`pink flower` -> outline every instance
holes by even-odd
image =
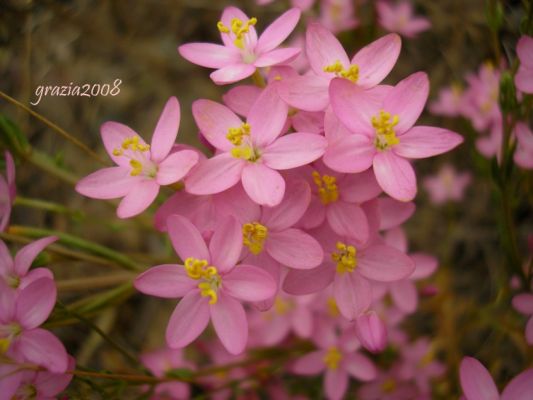
[[[178,50],[182,57],[195,64],[217,70],[210,75],[212,80],[217,84],[229,84],[247,78],[255,72],[256,68],[269,67],[288,62],[298,56],[300,49],[296,48],[277,48],[292,32],[299,20],[301,12],[297,7],[286,12],[268,26],[258,39],[255,27],[257,19],[246,16],[240,9],[233,7],[227,7],[224,11],[220,20],[217,25],[224,45],[220,45],[209,43],[192,43],[181,45]]]
[[[516,49],[518,57],[520,61],[520,66],[515,76],[515,82],[517,89],[525,93],[533,93],[533,37],[525,35],[521,37],[517,44],[517,48]]]
[[[362,48],[350,60],[338,39],[328,30],[316,22],[309,25],[306,34],[306,53],[312,69],[308,74],[290,79],[280,89],[280,95],[287,103],[296,108],[308,111],[323,111],[330,102],[328,90],[331,81],[336,77],[340,77],[354,88],[365,89],[371,88],[377,85],[389,74],[396,62],[401,48],[401,38],[395,34],[389,34]]]
[[[47,319],[55,304],[56,298],[56,288],[53,280],[44,276],[36,280],[17,292],[8,289],[7,285],[0,279],[0,349],[9,358],[18,363],[29,362],[43,367],[54,373],[62,374],[66,371],[68,360],[67,354],[61,342],[50,332],[38,327]]]
[[[171,316],[166,332],[167,345],[172,348],[182,348],[194,341],[205,329],[210,319],[220,340],[231,354],[240,354],[247,344],[248,326],[244,309],[239,300],[255,302],[265,300],[273,296],[276,290],[276,284],[269,274],[257,267],[249,265],[237,265],[242,249],[242,233],[240,225],[234,218],[227,218],[219,224],[210,241],[208,246],[195,226],[183,216],[174,215],[167,219],[168,230],[173,246],[180,258],[184,261],[184,265],[167,264],[154,267],[141,274],[135,281],[134,286],[143,293],[164,298],[182,298]]]
[[[339,172],[351,173],[364,171],[372,165],[378,183],[387,194],[400,201],[410,201],[415,197],[417,190],[415,173],[408,159],[426,158],[446,152],[460,144],[463,140],[460,135],[445,129],[426,126],[413,126],[423,109],[427,99],[429,88],[427,76],[423,71],[411,75],[392,88],[382,86],[363,91],[344,79],[335,79],[330,86],[331,99],[333,110],[344,125],[353,133],[332,139],[328,138],[329,145],[323,159],[326,165]]]
[[[254,104],[245,123],[227,107],[209,100],[198,100],[193,105],[193,114],[197,124],[208,141],[218,149],[218,154],[197,166],[186,179],[186,191],[196,195],[219,193],[233,186],[241,181],[246,192],[253,201],[261,205],[274,206],[280,203],[285,192],[285,181],[278,170],[285,170],[304,165],[321,157],[327,145],[325,138],[314,133],[292,133],[279,137],[285,124],[287,113],[287,106],[278,96],[274,87],[268,86]]]
[[[466,400],[530,400],[533,396],[533,369],[529,369],[524,371],[515,377],[505,388],[500,396],[497,388],[492,378],[486,368],[477,360],[471,357],[464,357],[461,362],[460,367],[460,382]]]
[[[529,293],[523,293],[517,295],[513,297],[512,303],[514,308],[521,313],[529,317],[526,326],[525,330],[525,334],[526,340],[528,344],[533,345],[533,294]]]
[[[101,133],[105,148],[111,158],[118,166],[102,169],[89,175],[78,182],[76,189],[80,194],[97,199],[106,199],[123,198],[117,210],[118,218],[128,218],[141,213],[153,202],[159,192],[160,186],[173,184],[181,180],[198,161],[198,153],[192,150],[171,151],[179,129],[180,117],[179,103],[176,97],[171,97],[167,102],[154,131],[152,138],[151,145],[147,145],[138,134],[125,125],[115,122],[107,122],[101,126]]]
[[[355,15],[354,2],[350,0],[321,0],[320,17],[320,23],[332,32],[336,34],[340,32],[354,29],[359,25],[359,21]]]
[[[5,153],[6,171],[6,177],[0,175],[0,231],[4,231],[9,222],[12,205],[16,196],[15,177],[15,166],[14,161],[10,153],[6,151]]]
[[[444,88],[439,91],[439,94],[437,99],[430,103],[429,108],[430,112],[436,115],[441,115],[446,116],[453,117],[461,115],[462,97],[463,91],[461,87],[457,84],[452,84],[452,86],[448,88]]]
[[[435,204],[442,204],[449,200],[452,201],[460,201],[463,199],[465,190],[471,182],[471,174],[467,172],[458,173],[452,165],[448,164],[444,164],[439,170],[436,175],[426,177],[423,181],[423,185],[430,195],[431,201]]]
[[[427,18],[419,17],[413,15],[413,6],[411,2],[407,0],[408,1],[402,1],[394,5],[387,1],[376,1],[376,8],[379,18],[379,24],[385,29],[391,32],[397,32],[409,38],[415,38],[420,32],[428,30],[431,26],[431,22]]]
[[[533,133],[529,127],[524,122],[519,122],[516,126],[514,132],[516,137],[517,143],[516,149],[514,155],[514,160],[516,164],[525,169],[533,169]]]
[[[41,278],[45,278],[54,279],[50,270],[46,268],[37,268],[30,270],[31,265],[34,260],[43,249],[59,238],[52,236],[37,240],[21,248],[13,260],[9,251],[4,242],[0,240],[0,278],[11,290],[16,289],[20,290],[23,289],[33,282]]]

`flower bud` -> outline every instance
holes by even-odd
[[[370,311],[357,317],[355,324],[355,332],[359,340],[364,348],[373,353],[377,353],[383,351],[387,344],[387,331],[384,324],[374,311]]]

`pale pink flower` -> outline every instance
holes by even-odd
[[[293,373],[300,375],[307,375],[311,376],[323,373],[324,375],[323,387],[326,398],[330,400],[339,400],[343,399],[348,388],[350,377],[364,382],[373,380],[377,374],[377,370],[372,361],[362,354],[357,351],[360,346],[354,336],[350,331],[346,331],[338,338],[333,331],[329,330],[322,335],[319,345],[319,350],[313,351],[297,359],[290,368]]]
[[[321,24],[335,34],[345,31],[354,29],[359,25],[359,21],[355,15],[355,11],[354,2],[350,0],[322,0],[321,3],[319,20]]]
[[[276,290],[276,284],[268,273],[255,266],[247,265],[237,265],[242,249],[242,230],[238,222],[232,217],[220,222],[211,239],[208,246],[195,226],[183,216],[173,215],[167,219],[169,236],[176,252],[185,265],[166,264],[151,268],[135,279],[134,286],[143,293],[164,298],[182,298],[171,316],[166,332],[167,345],[171,348],[182,348],[194,341],[205,329],[210,319],[220,340],[230,353],[239,354],[244,350],[247,341],[248,327],[245,312],[240,300],[253,302],[265,300],[273,296]]]
[[[462,200],[466,189],[472,180],[472,175],[468,172],[464,172],[458,173],[452,165],[448,164],[444,164],[435,175],[429,176],[424,178],[423,183],[424,188],[428,191],[431,201],[435,204],[442,204],[448,201],[453,201],[457,202]]]
[[[46,247],[59,239],[54,236],[49,236],[35,241],[21,248],[18,252],[13,260],[9,251],[4,242],[0,240],[0,277],[11,290],[16,289],[21,290],[36,280],[43,278],[53,279],[52,272],[46,268],[37,268],[30,270],[31,264],[41,251]]]
[[[357,392],[358,399],[365,400],[409,400],[418,399],[417,395],[419,394],[417,389],[412,383],[403,381],[398,375],[398,369],[394,367],[391,371],[379,372],[376,379],[361,386]]]
[[[463,90],[460,86],[453,83],[451,87],[444,88],[439,91],[438,98],[430,103],[429,107],[429,111],[435,115],[439,115],[451,117],[455,117],[461,115],[461,111]]]
[[[287,293],[298,295],[314,293],[323,289],[333,282],[334,296],[340,313],[346,318],[352,320],[368,309],[372,300],[372,289],[371,281],[389,282],[407,278],[414,271],[414,263],[407,255],[392,247],[379,243],[372,242],[361,245],[348,238],[337,235],[325,224],[324,226],[312,232],[325,249],[325,253],[329,255],[319,267],[309,270],[290,270],[287,275],[283,284],[283,288]]]
[[[513,297],[512,303],[514,308],[521,313],[529,317],[529,318],[526,324],[525,333],[525,337],[528,344],[533,345],[533,294],[529,293],[523,293],[517,295]]]
[[[255,203],[272,207],[280,203],[285,192],[285,181],[278,170],[291,169],[311,162],[321,157],[327,145],[325,138],[315,133],[292,133],[279,137],[285,124],[288,110],[287,106],[278,96],[275,87],[269,86],[262,93],[249,111],[247,121],[243,123],[240,118],[224,105],[208,100],[198,100],[193,105],[193,114],[197,124],[208,141],[219,150],[213,158],[198,164],[186,179],[186,190],[190,193],[198,195],[220,193],[241,181],[246,192]]]
[[[477,360],[471,357],[464,357],[461,362],[460,367],[460,383],[466,400],[530,400],[533,396],[533,369],[528,369],[524,371],[511,380],[507,385],[500,396],[497,388],[490,374],[484,366]]]
[[[306,53],[312,69],[308,74],[290,79],[279,90],[280,95],[287,103],[296,108],[308,111],[321,111],[326,109],[330,101],[328,90],[331,81],[336,77],[340,77],[348,84],[356,89],[367,89],[376,86],[387,76],[394,66],[400,53],[401,45],[401,38],[395,34],[390,34],[380,38],[359,50],[351,60],[339,41],[328,29],[317,23],[311,23],[308,28],[306,34]]]
[[[12,205],[16,197],[15,174],[15,164],[12,155],[7,151],[5,152],[6,176],[0,175],[0,231],[4,231],[8,224],[10,218]]]
[[[517,143],[516,149],[514,155],[514,160],[516,164],[525,169],[533,169],[533,134],[532,130],[528,126],[528,125],[522,122],[518,122],[516,126],[514,131]]]
[[[171,151],[177,136],[180,120],[180,107],[177,98],[171,97],[167,102],[154,131],[152,138],[151,145],[147,145],[138,134],[125,125],[115,122],[107,122],[101,126],[102,139],[107,152],[117,166],[102,169],[91,174],[78,182],[76,189],[80,194],[97,199],[106,199],[123,198],[117,210],[118,218],[128,218],[141,213],[153,202],[159,192],[160,186],[173,184],[181,180],[198,161],[198,153],[192,150]]]
[[[6,284],[0,279],[0,347],[6,356],[18,363],[29,362],[43,367],[54,373],[62,374],[66,371],[68,362],[67,354],[63,345],[52,333],[39,327],[47,319],[55,304],[56,298],[56,288],[53,280],[46,277],[35,280],[24,288],[18,291],[9,290]]]
[[[533,37],[525,35],[518,41],[516,49],[520,64],[519,68],[515,76],[515,82],[517,89],[524,93],[533,93]]]
[[[335,79],[330,86],[332,108],[341,122],[353,133],[329,140],[329,145],[323,159],[326,165],[339,172],[351,173],[364,171],[372,165],[378,183],[387,194],[400,201],[410,201],[415,197],[417,190],[415,172],[408,159],[426,158],[447,152],[460,144],[464,140],[457,133],[441,128],[425,126],[413,126],[423,109],[427,99],[429,88],[428,76],[422,71],[411,75],[392,88],[382,86],[363,91],[344,79]]]
[[[181,45],[178,50],[182,57],[193,63],[204,67],[217,69],[209,76],[217,84],[229,84],[246,78],[252,75],[257,68],[268,67],[289,62],[300,54],[300,48],[277,48],[287,38],[294,29],[299,20],[301,12],[297,7],[286,12],[269,25],[259,38],[254,26],[257,22],[257,18],[250,18],[239,9],[234,7],[227,7],[224,11],[220,20],[217,25],[224,45],[220,45],[209,43],[192,43]]]
[[[376,9],[378,13],[379,23],[385,30],[398,33],[409,38],[414,38],[421,32],[428,30],[431,26],[429,19],[423,17],[415,16],[412,3],[408,0],[404,0],[394,4],[388,1],[381,0],[376,2]]]
[[[364,348],[373,353],[378,353],[383,351],[387,344],[387,330],[385,324],[373,310],[369,312],[365,313],[358,316],[355,321],[355,334]]]

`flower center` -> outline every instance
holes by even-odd
[[[383,392],[388,393],[392,393],[396,388],[396,381],[393,379],[392,378],[388,378],[381,386]]]
[[[16,289],[19,287],[20,283],[20,277],[16,275],[7,275],[6,277],[6,281],[7,285],[14,289]]]
[[[221,285],[221,278],[216,267],[214,266],[210,266],[207,260],[202,260],[190,257],[184,261],[184,266],[188,276],[192,279],[200,281],[197,286],[200,290],[200,294],[204,297],[210,297],[209,304],[216,304],[218,299],[217,292]]]
[[[334,318],[338,317],[340,314],[336,301],[334,297],[328,297],[327,302],[327,310],[329,315]]]
[[[0,355],[5,354],[9,349],[11,344],[15,337],[19,336],[22,332],[22,327],[17,323],[13,322],[6,325],[0,325]]]
[[[372,117],[371,122],[375,130],[376,136],[374,144],[377,149],[381,151],[389,148],[399,143],[399,139],[397,138],[395,133],[394,128],[399,122],[399,116],[395,115],[391,117],[391,114],[382,110],[380,110],[379,114]]]
[[[349,80],[354,83],[358,82],[359,74],[359,66],[355,64],[350,65],[348,69],[345,69],[340,61],[341,60],[336,60],[335,63],[328,65],[323,68],[323,71],[329,73],[334,73],[338,77],[344,78]]]
[[[243,159],[251,162],[255,162],[260,158],[260,154],[258,150],[254,148],[252,143],[250,137],[251,126],[247,123],[243,123],[240,127],[236,128],[229,128],[226,138],[235,146],[231,150],[231,154],[233,157]]]
[[[324,205],[338,201],[339,192],[338,194],[338,187],[336,183],[336,178],[332,176],[326,175],[320,175],[317,171],[313,171],[312,174],[313,180],[316,185],[318,189],[318,193],[321,201]]]
[[[234,36],[234,45],[240,49],[244,49],[245,45],[244,40],[246,35],[249,31],[250,27],[256,25],[258,19],[254,17],[245,22],[238,18],[234,18],[231,20],[230,27],[225,26],[223,22],[219,21],[217,24],[217,28],[221,33],[230,35],[233,34]]]
[[[32,400],[37,398],[37,391],[36,387],[32,384],[27,384],[20,387],[19,388],[16,393],[12,400]]]
[[[150,145],[142,143],[141,144],[139,136],[134,136],[124,139],[120,147],[115,148],[113,151],[113,155],[119,157],[119,156],[129,158],[129,163],[132,169],[130,175],[133,176],[137,176],[143,174],[154,179],[157,173],[157,168],[150,159],[150,154],[148,153],[150,149]]]
[[[288,313],[294,306],[292,302],[285,300],[279,297],[276,297],[274,304],[274,311],[279,315],[284,315]]]
[[[336,247],[338,251],[331,254],[332,261],[336,261],[337,265],[336,266],[337,273],[342,274],[348,272],[353,272],[357,265],[357,259],[356,255],[357,251],[355,247],[351,245],[347,245],[341,242],[337,242]]]
[[[245,223],[242,228],[243,238],[243,244],[248,247],[248,248],[252,254],[257,255],[263,250],[264,243],[268,235],[268,228],[265,226],[257,222],[253,222],[251,223]]]
[[[323,360],[326,365],[328,369],[335,370],[338,368],[338,364],[342,359],[343,358],[341,352],[337,349],[338,348],[334,346],[330,348],[329,348],[325,355],[324,354]]]

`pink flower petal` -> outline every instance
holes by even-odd
[[[157,196],[160,187],[154,179],[146,179],[136,182],[131,188],[131,189],[121,201],[117,210],[117,216],[120,218],[129,218],[139,214],[148,208]]]
[[[218,296],[218,300],[215,304],[211,305],[210,310],[213,326],[218,337],[228,352],[235,355],[242,353],[244,351],[248,337],[248,326],[245,312],[242,304],[223,292],[219,291]]]
[[[356,379],[362,381],[371,381],[375,379],[377,375],[377,369],[374,364],[370,359],[363,355],[358,353],[350,353],[345,356],[346,358],[344,362],[344,365],[348,373]]]
[[[358,317],[355,324],[355,333],[362,346],[369,351],[373,353],[378,353],[384,350],[387,344],[388,336],[386,327],[384,323],[373,310]]]
[[[246,164],[243,160],[234,157],[228,153],[223,153],[204,161],[199,162],[189,173],[185,180],[186,186],[186,191],[192,194],[201,195],[219,193],[234,186],[241,178],[243,169]]]
[[[292,8],[284,13],[270,24],[259,37],[255,51],[260,54],[274,49],[280,45],[290,34],[296,26],[300,18],[301,12],[298,8]]]
[[[223,95],[223,100],[226,105],[234,112],[242,116],[246,116],[248,115],[252,105],[253,105],[261,93],[262,89],[256,86],[252,85],[239,85],[231,89]],[[194,112],[194,103],[193,105],[193,114]]]
[[[144,272],[135,279],[134,284],[135,288],[142,293],[163,298],[178,298],[183,297],[197,286],[198,282],[190,278],[187,274],[183,266],[174,264],[166,264],[153,267]]]
[[[533,68],[526,68],[520,67],[517,72],[515,76],[515,82],[517,89],[524,93],[533,93]]]
[[[272,169],[283,170],[295,168],[309,163],[316,160],[322,156],[327,146],[327,141],[323,136],[311,133],[290,133],[279,138],[267,147],[262,154],[262,158],[265,164]]]
[[[53,274],[51,270],[47,268],[33,268],[20,280],[19,290],[21,290],[28,286],[35,281],[42,278],[46,278],[51,280],[55,280]]]
[[[368,281],[357,272],[336,273],[334,281],[333,291],[337,305],[341,314],[347,319],[352,320],[362,313],[367,310],[371,303],[372,297],[371,287]]]
[[[139,144],[146,144],[142,138],[134,131],[126,125],[112,121],[108,121],[101,125],[100,131],[103,143],[107,152],[110,157],[117,165],[126,167],[130,170],[129,159],[126,157],[113,155],[113,151],[118,148],[120,148],[124,140],[135,136],[139,136]]]
[[[25,246],[19,250],[15,257],[14,262],[14,267],[15,273],[19,276],[24,276],[28,271],[32,263],[39,254],[48,246],[58,240],[58,236],[50,236],[35,241]],[[8,262],[11,261],[9,256]]]
[[[211,258],[207,247],[203,238],[197,228],[185,217],[178,215],[172,215],[167,220],[167,227],[171,242],[178,256],[184,261],[188,258],[192,257],[210,262]]]
[[[329,143],[333,143],[337,140],[345,137],[350,136],[353,134],[340,120],[332,110],[331,108],[328,108],[324,114],[323,121],[323,129],[325,136]]]
[[[278,91],[281,98],[291,106],[304,111],[313,112],[323,111],[329,104],[329,97],[328,88],[330,79],[320,76],[305,75],[288,79],[279,86]]]
[[[178,47],[178,51],[182,57],[192,63],[209,68],[222,68],[228,65],[233,65],[239,63],[241,56],[238,49],[210,43],[188,43]]]
[[[415,268],[414,263],[407,255],[396,249],[390,246],[382,245],[376,245],[366,248],[358,259],[358,269],[361,274],[369,279],[384,282],[388,282],[395,281],[406,278],[411,275]]]
[[[7,400],[14,398],[15,395],[20,385],[25,373],[23,371],[19,371],[19,366],[15,364],[12,365],[8,364],[0,365],[0,377],[3,377],[0,380],[0,393],[2,393],[3,398]]]
[[[199,159],[198,153],[192,150],[182,150],[171,154],[159,164],[157,173],[156,180],[159,185],[169,185],[179,181],[190,171],[192,167],[196,165]]]
[[[525,35],[523,35],[519,40],[516,47],[516,51],[522,65],[531,68],[533,67],[533,37]]]
[[[402,202],[388,197],[386,198],[380,198],[378,202],[380,221],[379,229],[386,230],[396,227],[400,225],[411,217],[415,210],[415,205],[411,202]]]
[[[50,332],[43,329],[35,329],[24,331],[20,335],[16,344],[16,350],[28,361],[47,368],[50,372],[57,373],[65,373],[68,363],[68,356],[64,347],[57,337]]]
[[[409,255],[415,263],[415,270],[409,278],[414,280],[423,279],[428,277],[434,273],[438,266],[438,260],[433,256],[421,253],[413,253]]]
[[[41,396],[45,396],[46,400],[54,398],[60,393],[65,390],[73,378],[73,375],[68,373],[62,374],[58,374],[42,371],[38,372],[34,380],[34,384],[38,389],[38,394]],[[75,369],[75,359],[68,355],[68,363],[67,370],[71,371]]]
[[[373,162],[373,166],[377,181],[383,190],[390,196],[397,200],[406,202],[412,200],[416,195],[417,190],[416,181],[416,177],[412,166],[408,161],[398,156],[389,150],[376,153]]]
[[[278,231],[286,229],[293,226],[305,213],[311,201],[311,190],[309,184],[301,179],[300,181],[290,182],[289,186],[290,190],[286,191],[284,198],[280,204],[274,207],[264,208],[261,220],[264,225],[268,227],[269,230]]]
[[[178,191],[164,202],[158,209],[154,217],[154,225],[157,230],[162,231],[167,231],[167,219],[170,215],[177,214],[184,216],[190,220],[201,231],[212,225],[216,218],[215,209],[212,196],[196,196],[182,191]]]
[[[371,168],[360,173],[352,174],[345,176],[339,183],[340,198],[347,202],[360,204],[375,198],[382,192],[381,188],[377,182],[375,175]]]
[[[317,23],[310,23],[306,33],[306,54],[313,70],[318,75],[326,76],[329,74],[323,71],[324,67],[333,64],[338,60],[346,69],[350,64],[348,57],[343,47],[336,37],[327,29]],[[333,77],[332,73],[330,76]]]
[[[501,398],[501,400],[527,400],[533,398],[533,369],[527,369],[512,379],[510,383],[506,387],[503,391]]]
[[[235,218],[231,216],[227,216],[222,218],[217,226],[209,244],[209,251],[211,255],[211,263],[218,268],[219,273],[224,273],[230,271],[237,263],[241,254],[243,245],[242,232],[241,226]]]
[[[104,168],[97,171],[80,180],[76,185],[76,191],[81,194],[88,197],[98,199],[111,199],[124,197],[141,178],[140,176],[131,176],[131,167],[114,167]]]
[[[3,277],[7,275],[8,273],[12,273],[14,270],[14,264],[10,253],[9,250],[5,244],[1,239],[0,241],[0,276]]]
[[[526,324],[525,333],[526,342],[530,345],[533,345],[533,316],[531,317],[530,317]]]
[[[320,350],[311,352],[297,359],[293,364],[290,369],[294,374],[303,375],[316,375],[323,371],[326,366],[323,360],[324,356],[324,351]]]
[[[251,127],[251,139],[255,146],[262,148],[273,142],[281,133],[287,119],[288,107],[286,103],[279,97],[275,86],[268,86],[261,94],[251,108],[247,120]]]
[[[347,372],[342,367],[335,369],[327,369],[325,373],[324,380],[324,390],[328,399],[331,400],[342,400],[345,394],[348,387],[349,379]]]
[[[401,135],[414,125],[423,110],[426,103],[429,92],[429,81],[426,73],[422,72],[417,72],[399,82],[390,92],[383,101],[383,109],[393,115],[399,115],[399,121],[395,128],[396,135]]]
[[[467,400],[499,400],[500,397],[496,386],[492,378],[486,368],[477,360],[471,357],[464,357],[461,362],[460,367],[460,381],[463,392]]]
[[[317,267],[323,260],[324,254],[321,246],[312,236],[298,229],[288,229],[283,231],[269,233],[266,243],[266,250],[273,258],[282,264],[291,268],[302,269],[309,269]]]
[[[55,304],[57,294],[54,281],[48,278],[42,278],[35,281],[20,291],[17,301],[16,308],[16,316],[19,323],[26,329],[32,329],[41,325],[47,319]]]
[[[170,97],[165,106],[160,116],[152,137],[150,149],[151,159],[157,163],[161,162],[169,153],[176,139],[180,123],[180,105],[176,97]]]
[[[168,323],[166,331],[166,342],[170,348],[182,348],[188,345],[196,339],[205,329],[209,321],[209,306],[207,298],[201,296],[199,292],[195,290],[186,295],[179,303],[172,314]]]
[[[533,315],[533,294],[529,293],[523,293],[517,295],[513,297],[512,302],[513,307],[522,314],[527,315]]]
[[[376,149],[373,143],[367,136],[363,135],[354,134],[329,143],[323,158],[324,163],[330,168],[338,172],[349,173],[355,173],[367,170],[372,164],[373,158],[376,153]]]
[[[361,207],[355,204],[345,202],[341,200],[331,204],[327,207],[326,216],[331,228],[340,236],[346,236],[354,239],[358,242],[365,243],[369,237],[369,230],[368,221],[364,212]]]
[[[250,18],[242,11],[236,7],[230,6],[225,8],[220,19],[226,27],[231,27],[231,21],[235,18],[239,19],[244,22],[248,21]],[[250,49],[254,49],[256,45],[257,41],[257,33],[254,26],[250,26],[249,31],[245,36],[245,48]],[[236,48],[232,39],[233,35],[230,37],[229,35],[221,33],[221,37],[223,41],[226,46],[232,48]]]
[[[250,198],[257,204],[272,207],[278,205],[283,198],[285,191],[285,182],[282,176],[276,171],[262,164],[255,163],[255,164],[250,163],[242,170],[242,182],[244,189]]]
[[[416,310],[418,303],[418,294],[417,289],[413,282],[408,279],[405,279],[398,281],[391,284],[391,295],[397,307],[402,311],[408,313],[412,313]]]
[[[463,142],[463,138],[457,133],[441,128],[425,126],[415,126],[409,130],[399,138],[400,143],[393,147],[393,151],[401,157],[410,158],[425,158],[448,152]]]
[[[272,50],[262,54],[254,63],[255,66],[260,68],[269,67],[280,64],[287,63],[293,60],[300,54],[301,50],[298,48],[277,48],[279,49]]]
[[[394,66],[400,53],[401,47],[401,39],[399,35],[393,33],[380,38],[359,50],[352,59],[351,63],[359,66],[359,78],[356,83],[363,88],[369,88],[377,85],[387,76]]]
[[[275,295],[277,286],[273,279],[268,272],[254,266],[241,264],[234,269],[229,273],[223,277],[223,285],[225,293],[240,300],[253,302],[265,300]]]
[[[246,78],[252,75],[255,71],[256,67],[250,64],[239,63],[226,66],[215,71],[210,74],[210,78],[218,85],[229,84],[237,82]]]
[[[230,128],[239,128],[242,123],[241,119],[233,112],[225,106],[216,102],[209,100],[201,99],[194,102],[192,106],[192,110],[195,121],[206,140],[216,148],[224,151],[228,151],[234,146],[226,137]]]

